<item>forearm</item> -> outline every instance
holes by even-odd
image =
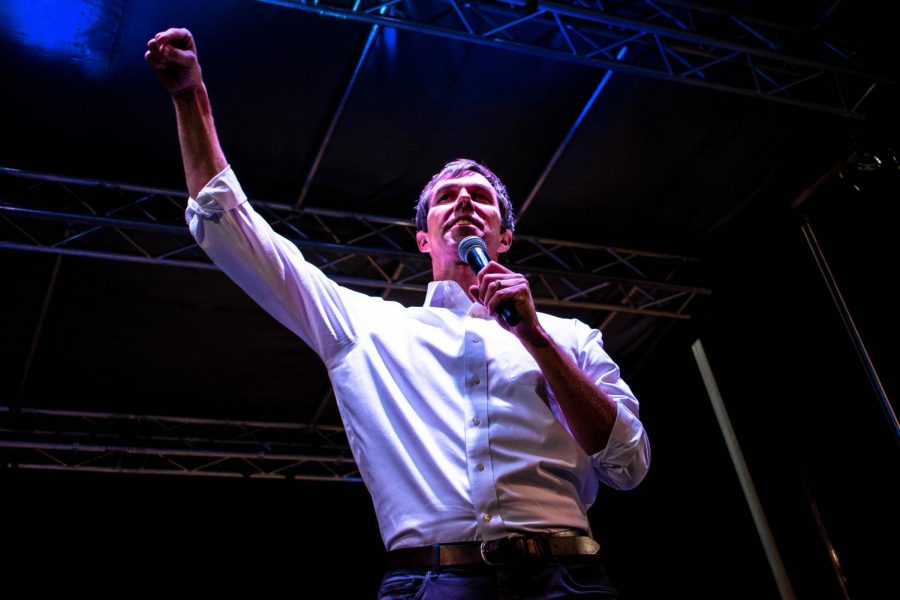
[[[540,327],[520,340],[537,363],[548,383],[564,415],[574,438],[588,454],[593,454],[605,448],[616,420],[617,410],[616,403],[599,388],[561,347]]]
[[[179,139],[188,190],[191,197],[196,198],[206,184],[228,164],[220,146],[215,127],[210,103],[205,86],[201,85],[176,92],[172,97],[176,112]]]

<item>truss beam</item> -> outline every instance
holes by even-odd
[[[289,423],[209,419],[24,408],[20,409],[0,406],[0,467],[12,468],[198,476],[360,482],[360,478],[342,427]]]
[[[450,0],[315,0],[257,0],[262,2],[322,16],[368,23],[594,67],[777,102],[851,118],[864,118],[860,105],[877,86],[894,85],[892,79],[865,72],[838,45],[823,38],[817,31],[785,26],[722,9],[672,0],[621,0],[601,3],[571,0],[557,2],[513,0],[502,2],[476,0],[460,3]],[[626,43],[631,50],[625,60],[616,60],[615,55]]]
[[[184,222],[184,193],[96,180],[79,179],[0,168],[0,249],[36,252],[202,269],[215,268],[190,236]],[[694,285],[678,283],[673,277],[679,268],[695,259],[676,255],[518,235],[512,251],[505,256],[507,265],[529,277],[536,304],[596,313],[620,312],[673,319],[689,319],[691,300],[710,291]],[[430,259],[415,250],[415,227],[411,220],[307,207],[299,210],[287,204],[253,201],[257,210],[282,234],[302,249],[307,259],[339,283],[362,288],[423,294],[431,277]]]

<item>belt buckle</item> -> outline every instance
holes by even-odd
[[[509,537],[482,541],[480,545],[480,554],[483,562],[489,566],[502,566],[512,563],[517,558],[516,553],[512,551],[517,548],[516,542],[521,542],[522,538]],[[495,556],[498,554],[502,555],[499,559]],[[521,549],[519,554],[522,554]]]

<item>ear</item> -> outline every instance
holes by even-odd
[[[416,231],[416,239],[419,250],[423,253],[430,253],[430,245],[427,233],[423,231]]]
[[[508,229],[500,235],[499,245],[497,250],[498,254],[501,254],[507,252],[511,246],[513,238],[513,233]]]

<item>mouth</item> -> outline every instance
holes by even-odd
[[[478,223],[468,218],[463,217],[456,219],[447,226],[447,230],[457,226],[461,226],[478,227]]]

